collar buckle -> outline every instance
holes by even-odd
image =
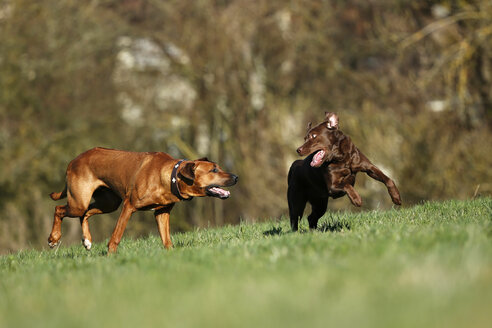
[[[172,194],[178,198],[180,200],[185,200],[187,201],[192,199],[193,197],[191,196],[187,198],[183,197],[179,189],[178,182],[177,172],[179,167],[184,160],[185,159],[180,159],[173,167],[173,169],[171,175],[171,190]]]

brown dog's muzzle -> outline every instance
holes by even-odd
[[[222,199],[226,199],[230,197],[230,192],[221,188],[222,187],[228,187],[232,186],[236,184],[238,180],[238,176],[233,174],[229,174],[230,176],[228,180],[222,185],[211,185],[206,188],[207,195],[209,196],[216,197]]]

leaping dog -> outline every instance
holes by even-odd
[[[298,231],[298,221],[302,217],[307,201],[312,205],[312,213],[308,216],[309,228],[316,229],[319,218],[326,212],[329,197],[337,198],[347,195],[354,206],[362,206],[362,200],[354,187],[357,172],[365,172],[372,178],[385,184],[393,202],[397,205],[401,205],[401,198],[395,183],[379,169],[352,143],[351,139],[338,129],[338,116],[333,113],[325,113],[325,121],[312,128],[309,122],[304,144],[297,149],[297,153],[302,156],[310,155],[303,160],[297,160],[291,165],[288,176],[288,199],[291,227],[293,231]]]

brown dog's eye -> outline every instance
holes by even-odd
[[[312,139],[316,138],[317,136],[318,135],[314,134],[310,137],[312,137]]]
[[[213,169],[209,172],[218,173],[218,169],[216,168]]]

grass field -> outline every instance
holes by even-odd
[[[194,231],[172,236],[175,247],[172,251],[164,251],[157,236],[135,240],[123,239],[116,256],[106,257],[106,244],[96,244],[89,253],[80,245],[47,251],[26,251],[0,257],[0,327],[280,327],[490,327],[492,320],[492,198],[483,198],[471,201],[448,201],[441,203],[428,203],[408,209],[357,213],[331,212],[320,221],[318,232],[307,232],[306,219],[302,223],[303,233],[290,233],[287,220]]]

